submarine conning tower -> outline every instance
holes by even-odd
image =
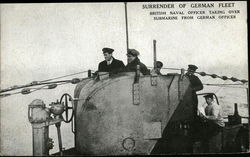
[[[170,73],[166,75],[141,75],[135,72],[125,72],[110,76],[104,75],[98,79],[85,80],[77,84],[74,94],[74,97],[79,100],[74,102],[75,113],[75,148],[80,154],[97,155],[124,155],[162,153],[160,147],[166,145],[172,145],[168,138],[177,129],[189,129],[188,123],[194,121],[194,112],[190,84],[189,80],[184,74],[182,69],[181,74],[175,73]]]

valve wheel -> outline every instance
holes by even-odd
[[[67,93],[63,94],[60,100],[61,105],[63,103],[65,106],[65,110],[64,108],[65,114],[65,118],[62,116],[64,122],[68,123],[71,122],[71,121],[73,117],[74,111],[73,104],[73,100],[71,96]],[[70,117],[69,116],[69,110],[72,110],[72,113]],[[71,106],[69,106],[68,101],[71,101]]]

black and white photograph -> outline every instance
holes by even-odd
[[[22,3],[0,3],[0,10],[0,121],[0,156],[71,156],[84,155],[101,156],[147,155],[242,154],[250,153],[249,98],[248,70],[247,1],[241,1],[152,1],[150,2],[100,2]]]

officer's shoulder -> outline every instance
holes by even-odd
[[[116,62],[123,63],[123,61],[116,59],[115,60]]]
[[[145,67],[147,66],[141,62],[140,61],[140,66]]]
[[[190,76],[194,78],[200,78],[194,74],[192,75]]]
[[[98,64],[105,64],[106,61],[104,60],[105,61],[102,61]]]

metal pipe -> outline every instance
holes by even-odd
[[[157,61],[156,56],[156,40],[153,40],[153,44],[154,58],[154,69],[156,69],[156,59]]]
[[[42,124],[34,123],[32,125],[32,136],[33,142],[32,140],[33,146],[33,156],[48,156],[49,154],[48,142],[49,136],[49,127],[47,126],[39,126]]]
[[[127,52],[129,48],[129,44],[128,31],[128,27],[127,14],[127,2],[124,2],[125,6],[125,15],[126,29],[126,38],[127,50]]]
[[[58,141],[59,147],[60,156],[63,156],[62,144],[61,133],[60,129],[61,123],[60,121],[59,123],[57,123],[55,124],[57,128],[58,137]]]
[[[247,96],[248,110],[249,114],[248,119],[248,129],[249,133],[248,138],[249,136],[248,142],[248,146],[249,148],[248,149],[250,150],[250,110],[249,97],[249,88],[246,88]]]

